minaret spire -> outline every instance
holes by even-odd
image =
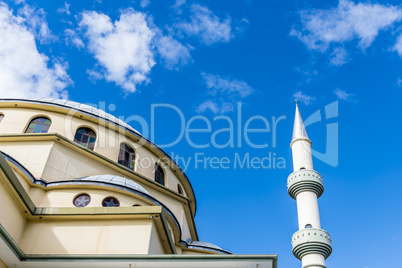
[[[294,124],[292,138],[292,143],[297,140],[307,140],[311,142],[306,131],[304,123],[300,113],[297,101],[297,98],[296,101],[296,107]]]
[[[321,228],[318,205],[318,198],[323,194],[324,189],[321,175],[313,169],[313,165],[311,151],[312,144],[307,134],[304,123],[301,116],[296,99],[296,108],[293,132],[291,144],[294,172],[288,176],[288,192],[291,197],[297,201],[297,205],[299,229],[292,237],[293,254],[302,262],[302,268],[325,268],[325,259],[332,253],[331,240],[329,234]]]

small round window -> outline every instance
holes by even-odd
[[[75,207],[85,207],[90,203],[91,199],[89,195],[85,194],[81,194],[77,196],[74,200],[74,202],[73,202]]]
[[[112,197],[109,197],[105,198],[102,202],[102,206],[105,207],[118,207],[120,204],[118,200],[116,198]]]

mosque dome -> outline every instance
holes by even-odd
[[[76,179],[76,180],[92,182],[105,183],[126,188],[133,190],[138,191],[151,196],[152,195],[139,184],[133,181],[123,177],[114,175],[106,174],[102,174],[104,175],[97,175],[79,178]]]
[[[9,99],[5,98],[0,100],[3,102],[12,101],[25,102],[29,103],[29,102],[56,106],[85,113],[102,119],[109,122],[124,128],[135,133],[140,134],[138,131],[120,119],[102,110],[89,105],[63,99],[49,98],[42,98],[20,99]]]

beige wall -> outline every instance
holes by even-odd
[[[53,145],[53,141],[45,141],[39,142],[35,141],[13,142],[0,142],[0,150],[11,156],[19,162],[31,172],[35,177],[39,178],[43,177],[43,173],[50,153]]]
[[[22,209],[20,205],[14,197],[10,193],[10,187],[12,186],[6,184],[3,180],[0,180],[0,223],[2,227],[6,229],[10,236],[16,241],[18,241],[22,235],[22,231],[26,225],[26,220],[22,213],[21,214]]]
[[[112,129],[105,127],[102,121],[98,121],[103,124],[96,124],[84,119],[89,116],[83,116],[83,119],[74,117],[76,112],[69,114],[64,114],[53,112],[40,110],[21,108],[0,108],[0,113],[3,113],[5,116],[1,122],[0,134],[15,134],[24,133],[30,121],[37,116],[44,116],[50,118],[52,123],[49,129],[48,133],[57,133],[73,141],[76,130],[80,127],[88,127],[94,130],[97,136],[96,143],[94,151],[108,158],[113,161],[117,162],[120,147],[120,143],[124,142],[132,146],[136,152],[136,160],[135,171],[150,179],[154,180],[154,168],[155,164],[160,162],[158,157],[136,141],[128,137],[124,131],[116,127]],[[164,167],[165,175],[165,185],[169,188],[177,192],[177,184],[181,182],[170,168]],[[39,155],[38,162],[44,163],[41,158],[42,152],[46,148],[36,148],[30,151],[30,153],[35,153]],[[25,163],[24,156],[17,155],[13,150],[13,156],[17,157]],[[36,172],[35,167],[31,172]],[[184,195],[189,196],[186,192]],[[10,146],[15,146],[15,143]]]
[[[86,193],[91,196],[91,201],[87,207],[102,207],[102,200],[107,197],[112,196],[118,199],[121,207],[130,207],[136,204],[144,206],[155,205],[154,203],[145,198],[133,193],[111,187],[92,185],[69,185],[51,186],[44,188],[38,185],[31,185],[27,178],[18,174],[16,170],[14,170],[21,183],[32,200],[37,207],[74,207],[73,202],[74,198],[80,194]],[[152,188],[145,186],[143,187],[155,198],[170,209],[170,211],[174,214],[180,225],[182,235],[181,239],[185,241],[189,238],[196,240],[195,236],[191,234],[187,217],[184,211],[185,204],[168,195],[164,195]],[[101,167],[106,169],[107,167],[100,165]],[[84,157],[82,161],[86,161]],[[109,169],[107,173],[111,173]],[[54,175],[58,175],[56,171]]]
[[[7,179],[3,176],[0,183],[0,223],[25,254],[165,254],[159,237],[152,219],[139,215],[136,219],[135,217],[115,219],[112,217],[100,219],[88,219],[82,220],[71,217],[57,220],[37,218],[31,219],[25,218],[28,216],[14,194],[12,194],[12,186],[7,183]],[[71,199],[65,197],[74,192],[67,190],[62,193],[62,191],[49,192],[44,196],[43,205],[49,204],[50,205],[57,203],[61,205],[68,200],[71,204]],[[120,195],[122,205],[131,205],[132,199]],[[101,201],[102,190],[94,194],[94,201]],[[149,252],[152,247],[153,253]]]
[[[150,241],[153,227],[152,220],[111,220],[93,221],[87,220],[70,222],[66,221],[61,222],[57,221],[49,221],[31,222],[24,231],[19,243],[22,250],[28,254],[42,254],[46,251],[46,254],[148,254]]]
[[[58,187],[53,190],[47,191],[41,201],[39,202],[38,207],[74,207],[73,202],[75,197],[81,194],[88,194],[91,198],[91,200],[87,207],[102,207],[102,202],[105,197],[114,197],[118,199],[121,207],[131,207],[135,204],[139,204],[145,206],[153,205],[150,202],[136,195],[131,195],[116,191],[112,189],[98,190],[99,186],[83,185],[85,186],[77,187],[62,188]]]
[[[165,253],[159,236],[157,230],[157,229],[154,223],[152,223],[153,225],[153,227],[151,231],[149,247],[148,252],[150,254],[163,254]]]
[[[1,258],[0,260],[0,268],[8,268],[8,267],[2,260]]]
[[[111,174],[128,178],[140,184],[154,197],[170,209],[180,223],[182,234],[181,240],[197,239],[195,233],[190,231],[189,224],[193,224],[188,207],[188,200],[179,197],[151,183],[154,179],[154,163],[161,163],[156,154],[149,149],[137,143],[135,136],[117,129],[107,128],[90,121],[86,114],[81,118],[56,112],[26,108],[7,108],[1,107],[0,112],[6,116],[0,123],[0,149],[18,161],[25,167],[37,178],[41,178],[47,181],[56,181],[67,180],[94,175]],[[132,222],[125,221],[111,221],[101,224],[82,221],[75,227],[68,223],[45,221],[32,222],[28,226],[25,218],[16,212],[18,206],[12,198],[1,203],[2,212],[3,204],[7,204],[4,208],[10,216],[1,212],[0,220],[11,233],[14,239],[20,243],[25,249],[33,253],[44,249],[45,245],[33,246],[44,237],[48,236],[54,245],[49,249],[54,253],[74,253],[74,236],[79,242],[80,233],[82,237],[91,236],[97,241],[86,241],[83,246],[91,248],[92,253],[106,252],[102,245],[109,242],[114,245],[121,239],[127,239],[127,235],[137,235],[141,233],[136,244],[149,245],[153,247],[130,245],[129,240],[122,244],[139,253],[145,253],[150,249],[155,254],[161,254],[163,249],[158,235],[151,221],[145,223],[137,220]],[[26,191],[37,207],[74,207],[73,202],[74,197],[81,193],[88,193],[91,197],[91,202],[88,207],[101,207],[102,199],[110,195],[118,198],[121,207],[130,207],[136,203],[144,206],[153,205],[150,201],[135,194],[109,187],[77,186],[60,186],[44,188],[37,185],[32,185],[26,176],[17,174],[18,178]],[[37,116],[44,116],[50,118],[52,122],[48,133],[57,133],[72,141],[77,128],[84,126],[94,129],[97,135],[97,139],[94,151],[116,163],[121,141],[130,144],[136,152],[136,160],[135,171],[149,179],[148,181],[122,167],[110,164],[105,164],[107,161],[86,152],[78,146],[70,145],[65,142],[48,139],[25,138],[23,134],[30,121]],[[177,184],[182,184],[185,197],[193,197],[186,192],[190,186],[183,178],[179,178],[171,168],[163,165],[165,176],[165,186],[177,193]],[[19,139],[6,138],[6,134],[21,135]],[[115,250],[120,253],[127,252],[119,246]],[[94,245],[101,245],[94,250]],[[110,234],[117,232],[115,237]],[[1,219],[6,215],[8,219]],[[170,229],[172,236],[174,232]]]

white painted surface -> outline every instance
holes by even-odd
[[[315,268],[322,268],[322,266],[308,266],[311,265],[317,265],[317,264],[326,266],[325,265],[325,260],[323,256],[319,254],[308,254],[302,257],[302,267]]]
[[[302,168],[313,170],[313,165],[311,151],[311,145],[309,141],[303,140],[298,140],[293,143],[291,148],[292,148],[293,163],[294,171],[300,170]]]
[[[299,230],[304,229],[307,224],[311,224],[313,228],[321,228],[320,221],[318,203],[317,197],[316,193],[307,191],[299,193],[296,197],[298,216]],[[314,170],[311,152],[311,143],[306,140],[295,140],[291,146],[293,159],[294,172],[304,168],[305,169]],[[315,268],[320,268],[325,267],[325,258],[320,254],[308,254],[302,257],[302,267]],[[304,124],[300,127],[304,130]],[[305,135],[307,136],[307,132]]]
[[[320,223],[318,203],[316,194],[313,192],[300,192],[296,197],[297,203],[299,230],[304,229],[307,224],[311,224],[313,229],[314,228],[321,228]]]

